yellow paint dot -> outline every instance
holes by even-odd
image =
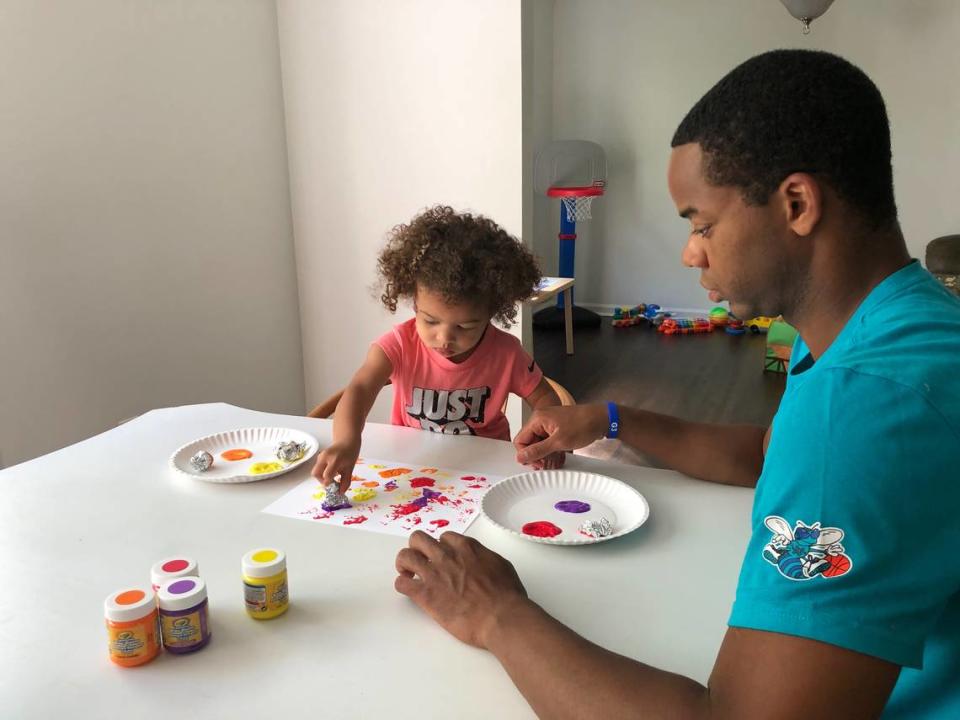
[[[275,560],[278,556],[275,550],[262,550],[253,554],[252,558],[254,562],[266,563]]]
[[[248,471],[251,475],[265,474],[275,472],[283,469],[283,465],[278,462],[259,462],[251,465]]]
[[[366,501],[376,497],[377,493],[373,489],[361,487],[355,490],[352,495],[352,499],[359,502]]]

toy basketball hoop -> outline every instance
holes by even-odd
[[[593,200],[603,194],[605,181],[596,181],[593,185],[578,187],[550,187],[545,194],[550,197],[559,197],[566,212],[567,220],[574,223],[580,221],[588,220],[592,218],[591,208]]]
[[[576,222],[592,219],[592,202],[604,194],[607,175],[606,160],[603,148],[596,143],[580,140],[550,142],[536,156],[534,166],[534,188],[538,192],[561,201],[559,236],[559,277],[574,278],[575,258]],[[563,327],[564,299],[559,295],[556,308],[543,309],[534,315],[534,324],[539,327]],[[600,317],[588,309],[572,306],[573,324],[577,326],[596,326],[600,324]]]

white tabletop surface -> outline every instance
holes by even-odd
[[[240,485],[215,485],[177,475],[168,466],[168,456],[182,444],[211,433],[243,427],[280,425],[312,432],[324,446],[331,437],[331,421],[262,413],[220,403],[155,410],[95,438],[0,472],[0,545],[5,573],[0,600],[0,716],[7,718],[414,718],[529,718],[533,713],[492,656],[457,642],[393,589],[394,557],[404,540],[387,535],[297,521],[261,513],[262,508],[308,476],[311,463],[276,479]],[[567,467],[614,476],[639,489],[650,503],[650,520],[636,532],[615,541],[580,547],[545,546],[509,536],[481,517],[468,533],[514,562],[532,598],[590,640],[621,653],[705,682],[724,633],[748,532],[752,491],[697,482],[671,472],[571,457]],[[102,602],[110,592],[133,584],[148,585],[151,564],[175,553],[195,556],[209,588],[213,639],[207,648],[185,657],[164,653],[148,665],[128,670],[108,661]],[[363,431],[366,456],[506,475],[523,471],[508,443],[371,424]],[[239,560],[247,550],[268,544],[287,551],[291,605],[287,614],[271,621],[250,620],[244,609]]]

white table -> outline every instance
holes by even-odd
[[[575,278],[551,277],[544,277],[535,295],[527,301],[533,305],[542,303],[554,297],[562,292],[564,296],[564,311],[566,354],[570,355],[574,354],[572,309],[573,305],[572,290],[575,282]]]
[[[220,403],[155,410],[105,434],[1,472],[0,542],[5,588],[0,594],[0,716],[7,718],[441,718],[529,718],[533,713],[492,656],[458,643],[393,589],[395,554],[404,542],[396,537],[287,519],[260,513],[261,509],[309,475],[308,465],[273,480],[241,485],[214,485],[176,475],[167,467],[168,457],[180,445],[213,432],[247,426],[279,425],[313,432],[323,444],[330,441],[331,421],[261,413]],[[705,681],[722,638],[747,537],[752,492],[696,482],[671,472],[571,457],[568,466],[616,476],[641,490],[651,505],[648,523],[626,538],[598,545],[568,548],[539,545],[506,535],[480,517],[468,532],[514,562],[533,599],[591,640],[643,661]],[[131,584],[148,584],[151,563],[179,552],[196,557],[209,587],[213,639],[208,647],[187,657],[164,653],[150,664],[130,670],[109,663],[101,603],[110,592]],[[471,437],[449,437],[403,428],[369,424],[364,433],[364,455],[508,475],[521,470],[508,443]],[[286,615],[271,621],[252,621],[244,612],[239,567],[243,552],[260,545],[277,545],[288,553],[291,606]]]

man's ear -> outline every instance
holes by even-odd
[[[823,193],[819,181],[809,173],[797,172],[789,175],[781,183],[777,191],[777,196],[782,204],[789,227],[799,236],[807,236],[815,229],[821,218],[823,209]]]

